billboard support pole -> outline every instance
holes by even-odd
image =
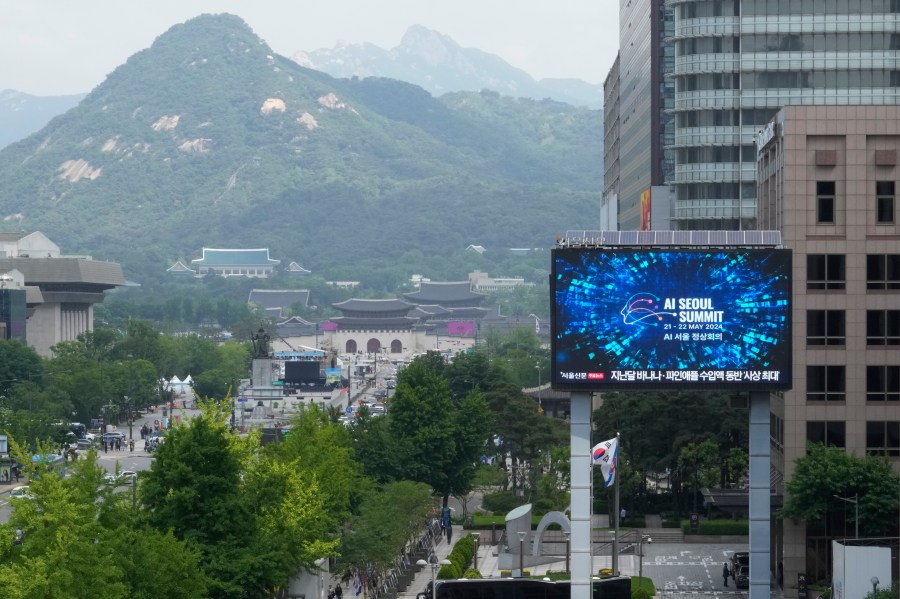
[[[752,391],[750,395],[749,456],[749,599],[767,599],[770,595],[770,457],[770,393],[766,391]]]
[[[578,391],[571,394],[570,421],[570,454],[571,510],[571,599],[592,599],[591,577],[593,566],[591,546],[592,529],[591,514],[592,489],[591,444],[590,438],[591,428],[591,392]]]
[[[620,503],[620,480],[618,464],[618,457],[617,457],[614,471],[615,473],[613,480],[614,488],[613,522],[614,520],[613,539],[611,561],[611,568],[613,576],[619,576],[618,558],[619,552]],[[617,447],[617,455],[621,453],[620,435],[617,431],[616,437]]]

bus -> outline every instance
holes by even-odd
[[[55,473],[60,476],[63,476],[65,472],[65,459],[63,455],[57,454],[34,454],[32,457],[32,470],[34,474],[33,478],[37,478],[43,472]]]

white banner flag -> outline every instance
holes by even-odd
[[[617,464],[618,437],[602,442],[593,447],[592,452],[592,465],[599,465],[601,469],[604,485],[607,488],[614,483]]]

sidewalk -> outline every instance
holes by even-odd
[[[497,554],[499,547],[484,543],[479,543],[476,558],[474,565],[485,578],[497,578],[501,577]],[[404,591],[398,594],[398,599],[415,599],[416,595],[425,591],[431,580],[431,567],[424,567],[416,575],[409,587]],[[618,562],[620,572],[624,575],[633,576],[638,575],[639,564],[636,556],[627,554],[620,554]],[[540,576],[550,571],[564,571],[567,566],[564,559],[557,562],[527,567],[533,576]],[[592,572],[602,569],[611,567],[611,556],[594,556]],[[434,550],[439,560],[444,559],[453,548],[444,541]],[[458,539],[468,534],[460,525],[453,525],[453,538]],[[482,530],[482,539],[487,538]]]

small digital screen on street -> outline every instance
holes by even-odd
[[[713,388],[790,389],[791,383],[791,250],[778,249],[657,250],[626,248],[554,248],[551,280],[552,310],[552,386],[559,389]]]

